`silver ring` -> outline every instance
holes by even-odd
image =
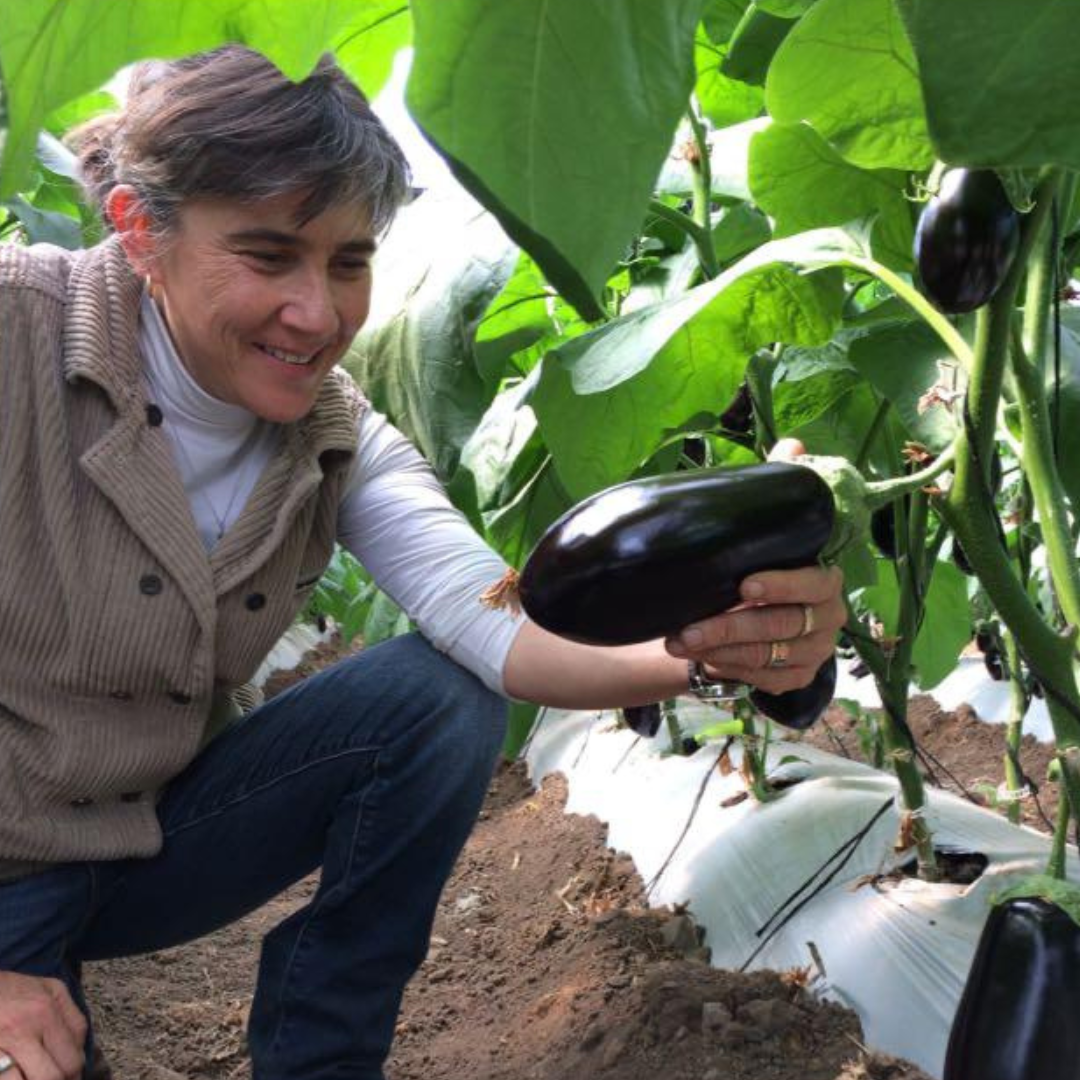
[[[813,632],[815,624],[813,606],[809,604],[802,604],[803,624],[798,636],[806,636]]]
[[[0,1052],[0,1073],[3,1073],[15,1067],[16,1063],[12,1057],[6,1053]]]
[[[788,662],[790,653],[790,644],[786,641],[772,641],[770,644],[770,651],[768,660],[765,666],[770,669],[781,668],[786,666]]]

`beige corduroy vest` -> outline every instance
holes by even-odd
[[[18,877],[56,862],[152,855],[161,845],[154,800],[161,787],[189,763],[204,743],[210,710],[253,673],[303,604],[333,552],[338,508],[365,400],[342,372],[328,378],[310,415],[291,425],[236,523],[209,556],[201,544],[166,438],[144,394],[136,333],[141,285],[114,238],[84,253],[0,244],[0,880]]]

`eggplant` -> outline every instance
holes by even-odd
[[[592,495],[559,518],[540,539],[524,565],[517,585],[521,604],[531,619],[554,634],[583,643],[608,646],[636,643],[673,634],[697,620],[716,615],[739,602],[739,583],[754,572],[814,566],[831,535],[836,511],[831,489],[812,468],[783,461],[736,468],[692,471],[630,481]]]
[[[636,734],[650,738],[654,737],[659,729],[662,718],[662,711],[659,703],[652,703],[641,706],[631,706],[625,707],[621,710],[627,726]]]
[[[747,435],[752,432],[754,418],[753,407],[753,400],[748,382],[744,378],[732,399],[719,418],[721,430],[732,434]]]
[[[1020,241],[1020,219],[995,173],[990,170],[953,169],[944,174],[938,194],[930,199],[921,213],[915,234],[914,249],[923,292],[938,309],[950,315],[972,311],[988,302],[1000,287],[1012,265]]]
[[[996,649],[990,649],[983,654],[984,666],[991,680],[996,681],[1003,681],[1005,677],[1004,668],[1001,655]]]
[[[871,536],[875,545],[885,558],[895,561],[897,556],[895,508],[891,502],[878,508],[872,513],[870,523]]]
[[[834,696],[837,674],[836,657],[831,657],[819,669],[811,683],[804,687],[776,695],[753,689],[749,695],[751,703],[763,714],[772,720],[794,730],[802,731],[813,725],[823,714]]]
[[[1010,898],[992,909],[983,930],[950,1033],[942,1080],[1080,1080],[1080,927],[1061,907],[1040,897]]]

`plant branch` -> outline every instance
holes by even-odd
[[[703,275],[710,279],[717,275],[718,269],[710,231],[701,227],[692,217],[654,197],[649,200],[649,211],[656,216],[674,225],[690,237],[696,248]]]

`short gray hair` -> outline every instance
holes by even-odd
[[[79,156],[84,186],[91,200],[101,209],[116,184],[132,185],[148,212],[155,230],[167,233],[175,224],[179,208],[188,200],[209,196],[252,202],[287,194],[305,193],[298,215],[301,224],[333,205],[356,202],[369,210],[375,235],[384,231],[409,192],[409,169],[401,149],[371,109],[365,96],[327,53],[304,80],[294,83],[257,51],[235,44],[171,61],[151,61],[137,65],[132,74],[127,105],[123,112],[94,119],[71,134],[71,141]]]

